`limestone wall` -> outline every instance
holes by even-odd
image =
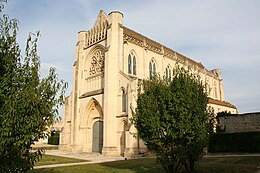
[[[220,128],[221,130],[225,130],[226,133],[245,132],[256,131],[260,131],[260,112],[255,113],[237,114],[235,114],[227,116],[223,116],[219,117]]]
[[[212,70],[208,70],[200,63],[194,61],[128,28],[123,25],[123,14],[117,11],[111,12],[108,16],[101,10],[94,25],[89,31],[80,31],[78,34],[78,41],[76,47],[76,52],[73,76],[73,87],[71,95],[66,99],[64,115],[64,125],[61,135],[60,148],[77,152],[96,152],[95,146],[102,144],[103,149],[98,151],[104,155],[119,155],[130,156],[147,151],[146,150],[144,143],[133,136],[137,131],[135,127],[131,124],[130,119],[132,117],[131,110],[136,108],[137,93],[138,81],[149,78],[152,71],[158,73],[162,76],[171,76],[176,63],[182,67],[192,70],[193,73],[200,75],[202,81],[207,84],[208,93],[211,101],[209,105],[214,108],[215,112],[228,111],[228,112],[237,113],[236,107],[224,101],[224,96],[223,81],[221,75],[221,71],[217,69]],[[103,122],[103,126],[99,128],[94,127],[95,122]],[[99,129],[102,133],[103,138],[99,138],[99,133],[93,133],[95,128],[95,132]],[[150,67],[151,62],[153,65],[153,71]]]

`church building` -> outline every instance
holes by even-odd
[[[113,11],[107,15],[101,10],[95,23],[91,29],[87,31],[83,30],[78,33],[78,40],[76,46],[75,62],[73,66],[73,86],[71,94],[66,98],[64,108],[63,127],[61,133],[59,149],[64,150],[68,150],[76,152],[96,152],[104,155],[129,157],[135,155],[145,152],[146,148],[143,142],[136,137],[137,131],[134,126],[130,121],[132,115],[130,110],[136,108],[138,83],[144,79],[148,79],[157,73],[170,79],[176,63],[184,67],[192,69],[193,72],[200,75],[203,81],[209,85],[209,106],[213,107],[215,112],[226,111],[233,113],[237,113],[236,107],[229,103],[225,102],[224,95],[223,80],[219,69],[208,70],[202,64],[191,59],[123,25],[123,14],[117,11]]]

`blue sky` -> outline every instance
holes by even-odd
[[[27,36],[31,32],[40,31],[41,35],[38,46],[42,65],[42,75],[45,76],[50,66],[56,67],[60,78],[65,79],[69,84],[67,95],[71,92],[73,68],[78,31],[83,30],[87,30],[91,28],[100,10],[104,10],[107,14],[112,11],[121,11],[124,15],[124,25],[199,62],[201,62],[209,69],[220,68],[222,71],[222,76],[224,80],[225,100],[236,105],[241,113],[260,111],[260,9],[260,0],[195,0],[128,0],[109,0],[105,1],[91,0],[9,0],[5,7],[4,13],[8,13],[11,18],[16,18],[20,21],[19,28],[19,35],[18,40],[23,50]]]

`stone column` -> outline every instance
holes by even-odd
[[[81,64],[80,58],[83,54],[84,50],[83,50],[85,43],[85,33],[84,31],[78,33],[78,40],[76,48],[76,56],[74,65],[73,79],[72,98],[72,111],[73,109],[71,120],[71,143],[72,151],[78,151],[82,150],[80,148],[79,129],[79,117],[80,111],[79,113],[80,108],[79,97],[80,82],[80,78]]]

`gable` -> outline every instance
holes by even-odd
[[[103,10],[100,10],[99,15],[98,15],[94,25],[93,28],[100,26],[102,26],[103,24],[103,27],[105,23],[105,26],[108,22],[108,18],[106,14]]]

